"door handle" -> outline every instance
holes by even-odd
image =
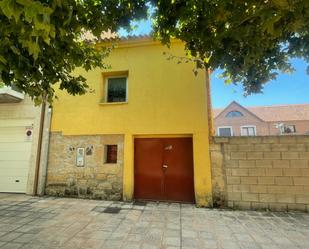
[[[162,167],[165,169],[169,168],[168,167],[168,165],[163,165]]]

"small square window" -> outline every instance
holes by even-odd
[[[117,145],[106,145],[105,148],[105,157],[104,162],[110,164],[116,164],[117,162]]]
[[[127,77],[110,77],[106,79],[106,97],[105,95],[106,102],[110,103],[115,102],[126,102],[127,100]]]

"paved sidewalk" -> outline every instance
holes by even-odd
[[[245,211],[224,211],[212,209],[196,208],[192,205],[186,205],[151,202],[147,203],[130,203],[58,198],[34,198],[26,195],[0,194],[0,248],[27,248],[35,249],[40,248],[44,249],[53,248],[99,248],[112,249],[116,248],[133,249],[141,248],[150,249],[173,249],[180,248],[184,249],[205,248],[242,248],[246,249],[257,248],[273,249],[278,248],[309,248],[309,214],[301,213],[280,213]]]

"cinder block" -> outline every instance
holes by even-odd
[[[231,152],[231,159],[247,159],[246,154],[246,152]]]
[[[254,201],[259,201],[259,197],[257,193],[243,193],[241,194],[242,198],[242,201],[251,201],[249,202]]]
[[[305,144],[289,144],[288,147],[289,147],[289,151],[294,152],[302,152],[306,151],[306,147]]]
[[[254,168],[256,166],[255,161],[256,160],[239,160],[239,167],[242,168]]]
[[[253,177],[249,176],[248,177],[244,176],[242,177],[241,178],[241,184],[257,184],[257,177]]]
[[[266,136],[262,138],[262,143],[264,143],[271,144],[278,143],[279,139],[278,140],[278,136]]]
[[[290,167],[293,168],[308,168],[308,160],[290,160]]]
[[[241,151],[254,151],[254,144],[242,144],[238,145],[238,150]]]
[[[283,152],[281,153],[282,159],[299,159],[299,152]]]
[[[265,176],[265,169],[261,168],[257,168],[253,169],[249,169],[248,174],[249,172],[249,176]]]
[[[233,185],[233,192],[250,192],[250,185],[246,185],[242,184],[243,185]]]
[[[250,159],[263,159],[263,152],[247,152],[247,158]]]
[[[309,178],[307,177],[295,177],[293,178],[294,182],[294,185],[298,186],[297,185],[309,186]]]
[[[265,175],[268,176],[282,176],[283,174],[283,173],[282,169],[276,169],[272,168],[274,169],[265,169]]]
[[[255,165],[256,163],[256,167],[268,168],[272,168],[272,160],[256,160],[255,163],[256,161]]]
[[[267,151],[271,151],[271,144],[255,144],[254,146],[255,151],[263,151],[261,152]]]
[[[309,159],[309,152],[300,152],[299,155],[300,159]]]
[[[239,161],[237,160],[226,160],[225,162],[225,166],[228,168],[235,168],[239,167]]]
[[[232,175],[235,176],[248,176],[248,169],[232,169]]]
[[[280,203],[295,203],[295,196],[290,194],[291,195],[285,194],[277,194],[276,197],[277,202]]]
[[[274,194],[270,194],[260,193],[259,196],[259,201],[262,202],[270,203],[272,202],[276,202],[276,195]]]
[[[300,211],[305,212],[306,210],[306,205],[304,204],[299,204],[291,203],[289,204],[288,205],[288,211]]]
[[[250,185],[250,192],[255,193],[267,193],[268,191],[267,186],[265,185]]]
[[[280,185],[285,185],[283,186],[289,185],[293,185],[293,181],[292,177],[286,177],[280,176],[282,177],[275,177],[275,184]]]
[[[266,176],[268,177],[258,177],[258,184],[265,184],[270,185],[274,184],[274,177]]]
[[[240,184],[241,180],[240,182],[240,177],[238,176],[227,176],[227,184]]]
[[[281,159],[281,155],[280,152],[264,152],[264,159]]]
[[[288,169],[283,169],[283,172],[284,176],[302,176],[301,169],[295,168],[286,168]]]
[[[296,203],[298,203],[309,204],[309,193],[301,195],[296,195]]]
[[[290,166],[290,161],[288,160],[273,160],[273,167],[276,168],[289,168]]]
[[[280,151],[278,152],[283,151],[288,151],[289,149],[289,145],[287,144],[272,144],[271,146],[271,150],[276,152]]]
[[[229,200],[237,201],[241,200],[241,193],[239,192],[229,192],[227,193],[228,199]]]
[[[269,209],[273,211],[286,211],[288,210],[287,205],[288,204],[280,203],[270,203],[269,205]]]

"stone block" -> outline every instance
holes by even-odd
[[[281,159],[281,155],[280,152],[264,152],[264,159]]]
[[[298,203],[309,204],[309,193],[303,193],[305,194],[296,195],[296,203]]]
[[[281,203],[270,203],[269,205],[269,209],[273,211],[282,211],[280,212],[284,211],[287,211],[288,209],[287,204]]]
[[[287,189],[291,186],[285,186],[273,185],[269,185],[268,187],[267,185],[268,193],[275,194],[279,194],[283,193],[282,194],[287,192]]]
[[[258,177],[258,184],[265,184],[270,185],[274,184],[274,177],[266,176],[264,177]]]
[[[250,169],[248,170],[249,176],[265,176],[265,169],[261,168],[256,168],[254,169]]]
[[[241,201],[234,201],[233,206],[233,208],[238,209],[244,210],[248,210],[251,209],[251,202]]]
[[[236,201],[241,200],[241,193],[239,192],[229,192],[227,193],[228,199],[229,200],[231,200]]]
[[[288,147],[289,147],[289,151],[294,152],[302,152],[306,151],[306,147],[305,144],[289,144]]]
[[[267,186],[265,185],[250,185],[250,192],[253,193],[267,193],[268,191]]]
[[[257,193],[243,193],[241,194],[242,198],[242,201],[250,201],[248,202],[255,201],[259,201],[259,197]]]
[[[306,205],[304,204],[292,203],[288,203],[288,211],[299,211],[306,212]]]
[[[299,153],[297,152],[282,152],[282,159],[299,159]]]
[[[255,146],[253,145],[255,144],[242,144],[238,145],[238,150],[241,151],[254,151]]]
[[[265,175],[268,176],[282,176],[283,174],[283,170],[281,169],[276,169],[272,168],[274,169],[267,169],[269,168],[265,169]]]
[[[246,154],[246,152],[231,152],[231,159],[247,159]]]
[[[299,154],[299,158],[302,159],[309,159],[309,152],[300,152]]]
[[[239,161],[237,160],[226,160],[225,162],[225,166],[228,168],[235,168],[239,167]]]
[[[273,160],[273,167],[276,168],[289,168],[290,166],[290,161],[288,160]]]
[[[309,186],[309,178],[307,177],[295,177],[293,178],[294,182],[294,185],[296,185]]]
[[[276,194],[276,199],[278,203],[295,203],[295,196],[290,194],[291,195],[287,194]]]
[[[262,143],[264,143],[271,144],[278,143],[279,139],[277,136],[266,136],[262,138]]]
[[[302,176],[302,174],[301,169],[297,168],[286,168],[288,169],[283,169],[283,175],[286,176]]]
[[[233,190],[231,191],[236,192],[250,192],[250,185],[246,185],[243,184],[239,185],[232,185],[233,189],[232,187]]]
[[[289,145],[287,144],[272,144],[271,146],[271,150],[275,152],[282,151],[288,151],[289,149]]]
[[[272,160],[266,160],[262,159],[264,160],[256,160],[255,163],[256,167],[267,168],[272,168]]]
[[[276,202],[276,195],[274,194],[260,193],[259,196],[259,201],[262,202],[269,203]]]
[[[235,176],[248,176],[248,169],[232,169],[232,175]]]
[[[251,177],[242,176],[241,179],[241,184],[257,184],[257,177],[253,177],[249,176]]]
[[[262,151],[262,152],[266,151],[270,151],[271,149],[271,144],[255,144],[254,146],[255,151]]]
[[[302,159],[298,160],[290,160],[290,167],[293,168],[307,168],[309,167],[308,160],[305,160]]]
[[[238,176],[227,176],[227,184],[240,184],[240,177]]]

